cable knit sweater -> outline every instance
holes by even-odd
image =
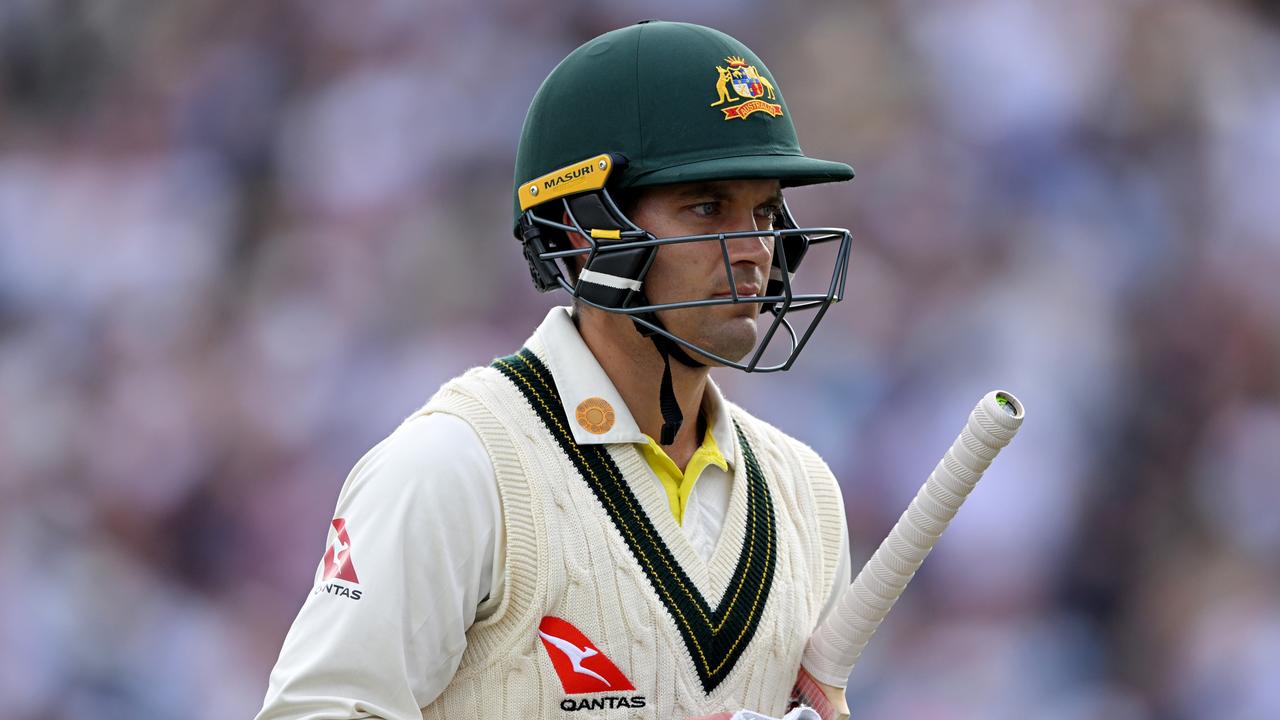
[[[441,695],[423,711],[423,718],[683,718],[743,707],[782,716],[807,638],[832,587],[842,546],[842,509],[837,482],[813,450],[728,403],[744,462],[737,463],[725,526],[709,563],[699,557],[673,518],[640,453],[631,444],[576,445],[536,340],[521,352],[472,371],[444,386],[420,412],[454,414],[474,427],[494,464],[502,504],[506,537],[505,584],[499,610],[470,628],[460,667]]]

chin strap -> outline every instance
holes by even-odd
[[[672,358],[684,366],[691,368],[705,367],[704,363],[694,359],[676,342],[646,326],[637,322],[633,325],[641,335],[650,339],[663,359],[664,370],[659,393],[659,400],[663,421],[659,441],[660,445],[667,446],[673,443],[683,423],[683,415],[674,392],[670,362]],[[659,328],[666,328],[654,312],[650,312],[640,316]],[[635,300],[643,304],[649,304],[648,300],[641,292]]]
[[[659,351],[662,355],[664,363],[664,371],[659,394],[660,406],[663,419],[659,443],[664,446],[672,445],[683,423],[683,414],[674,393],[670,364],[670,355],[659,347]]]
[[[659,395],[660,407],[663,420],[659,442],[660,445],[667,446],[673,443],[683,423],[683,415],[674,392],[670,361],[673,357],[680,363],[690,368],[702,367],[703,364],[693,359],[676,343],[661,335],[654,333],[649,337],[664,360],[664,370]]]

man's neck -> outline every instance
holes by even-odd
[[[662,357],[650,339],[640,336],[629,317],[599,312],[575,312],[575,320],[582,338],[614,385],[643,433],[655,439],[660,438],[663,423],[659,395],[664,368]],[[701,442],[699,417],[709,372],[707,367],[692,368],[672,360],[671,365],[673,389],[684,419],[674,442],[663,448],[675,464],[683,470]]]

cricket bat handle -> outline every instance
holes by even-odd
[[[803,656],[801,676],[807,675],[830,697],[836,691],[840,707],[844,704],[842,690],[864,648],[958,510],[999,451],[1011,441],[1024,419],[1024,407],[1011,393],[993,390],[985,395],[970,414],[967,423],[881,545],[810,638]],[[846,709],[838,707],[834,717],[848,717]]]

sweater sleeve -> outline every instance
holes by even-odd
[[[501,585],[501,507],[493,466],[477,434],[465,421],[450,415],[433,413],[408,420],[356,464],[341,491],[315,582],[285,639],[258,720],[293,718],[378,718],[416,720],[451,680],[466,647],[466,631],[475,620],[478,606]]]

